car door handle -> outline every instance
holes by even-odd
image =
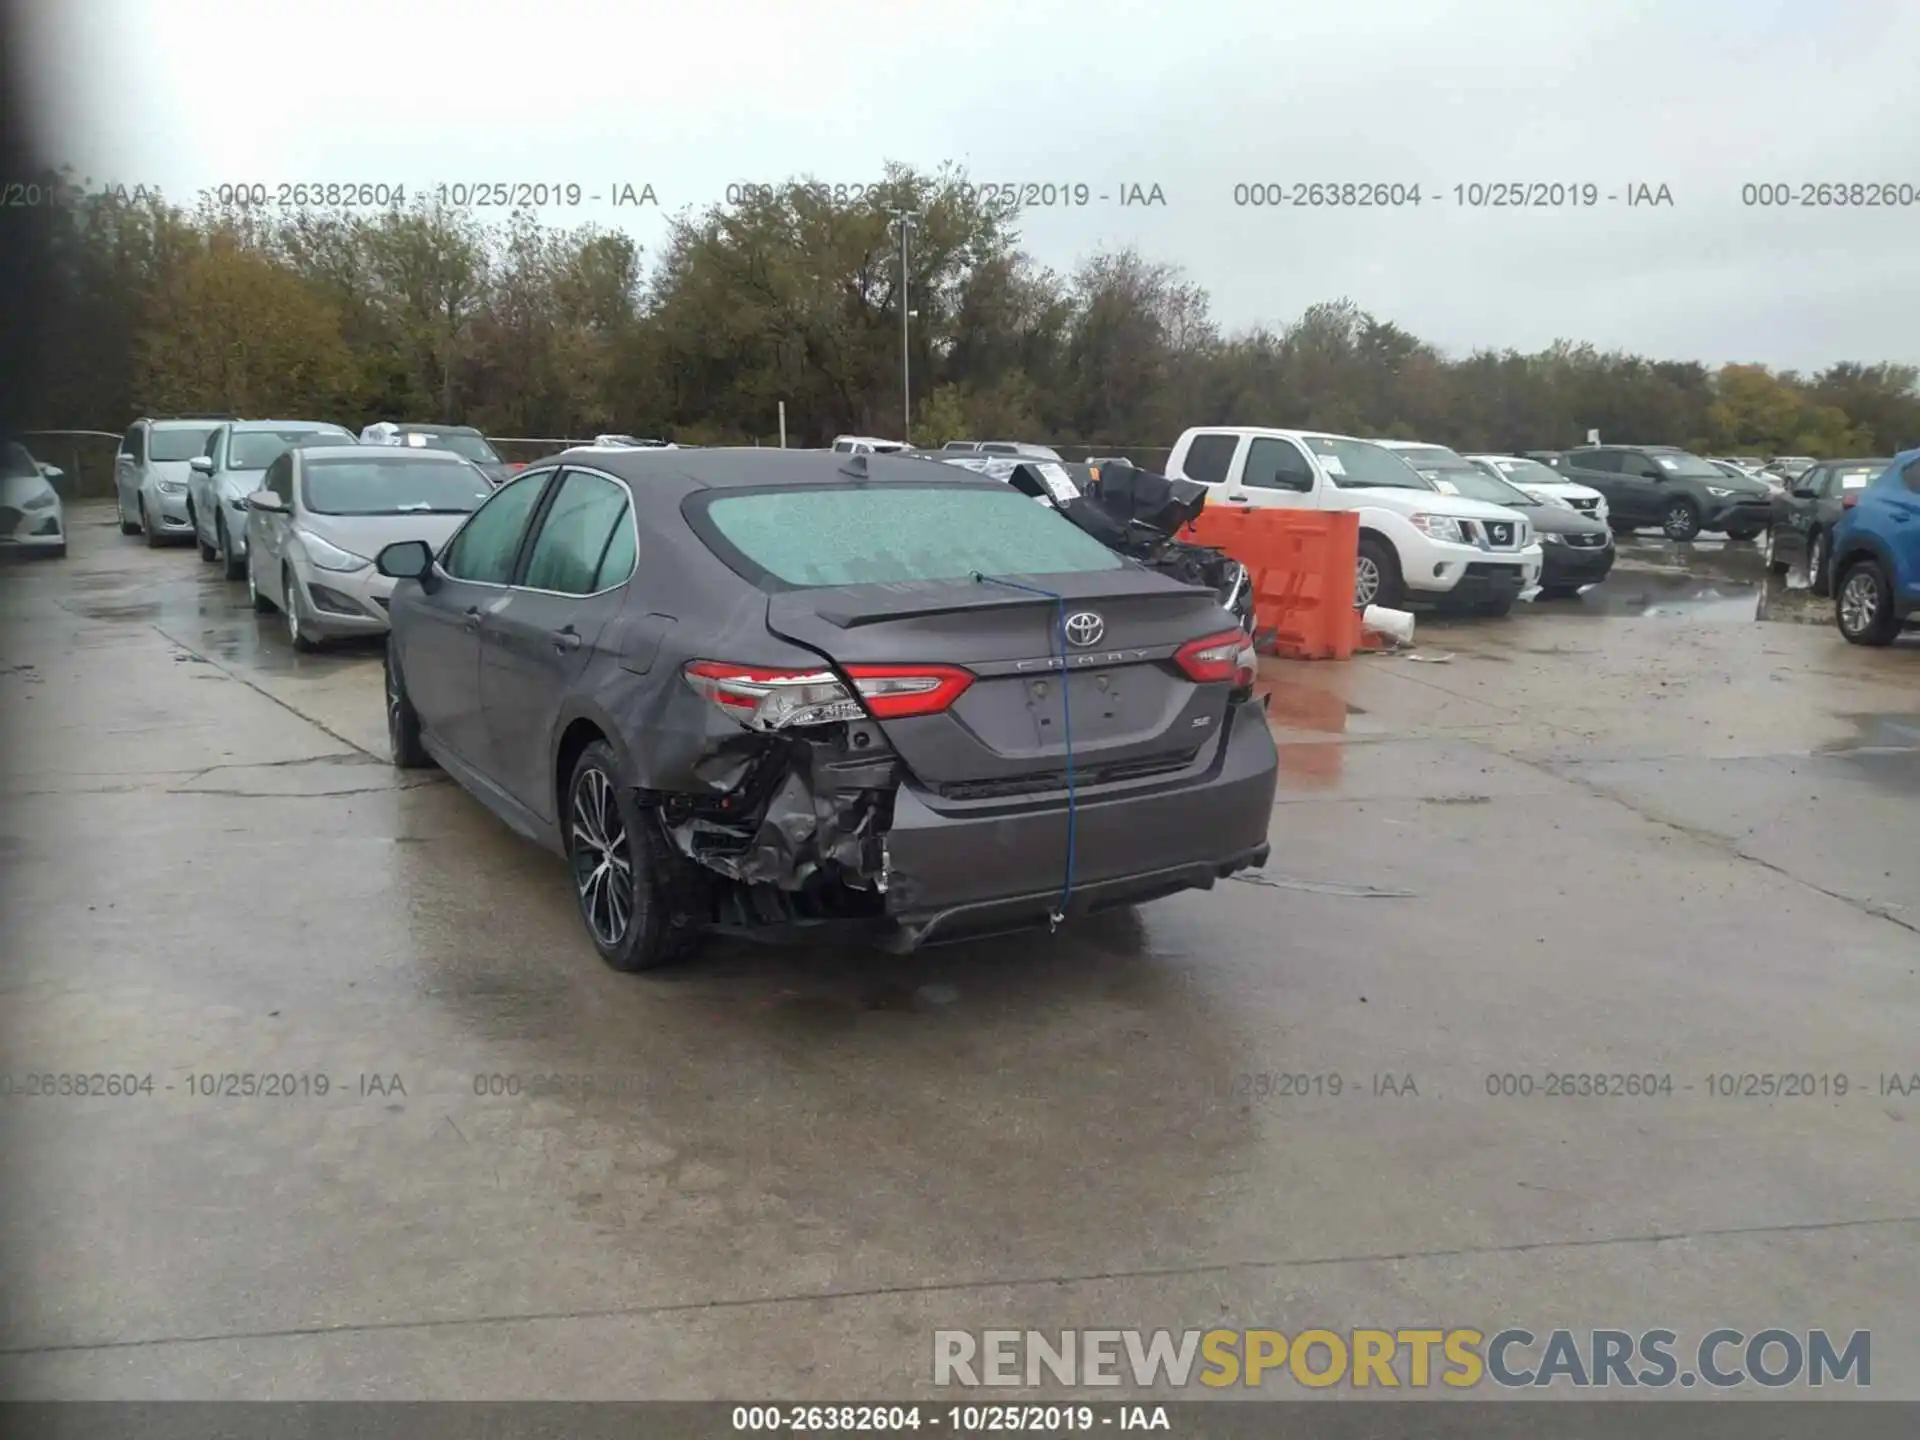
[[[468,631],[476,631],[481,625],[482,611],[477,607],[469,607],[464,614],[464,628]]]
[[[1226,497],[1230,503],[1243,504],[1251,503],[1249,497],[1243,494],[1239,495],[1230,495]]]
[[[555,651],[561,653],[577,650],[583,642],[582,637],[569,625],[551,636]]]

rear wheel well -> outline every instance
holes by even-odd
[[[602,730],[590,720],[576,717],[563,733],[556,755],[555,772],[553,781],[556,819],[564,831],[567,813],[567,792],[574,768],[585,749],[594,742],[608,740]]]

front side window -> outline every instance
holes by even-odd
[[[977,574],[1006,577],[1104,571],[1122,568],[1126,561],[1056,511],[1011,488],[898,483],[881,486],[822,486],[743,493],[711,492],[692,501],[687,516],[702,540],[736,572],[767,590],[926,581],[965,581]]]
[[[530,519],[551,470],[524,474],[496,491],[479,508],[450,544],[440,565],[452,578],[496,585],[508,584]]]
[[[1910,491],[1920,494],[1920,458],[1905,464],[1901,472],[1903,482]]]
[[[142,446],[142,427],[137,424],[127,431],[121,443],[120,452],[138,462],[143,459]]]
[[[627,514],[629,498],[626,487],[605,477],[571,469],[565,473],[530,552],[522,586],[578,596],[594,593],[602,561],[617,530],[633,530]]]
[[[268,466],[261,487],[270,491],[290,505],[292,500],[292,458],[290,454],[284,453]]]
[[[1308,461],[1290,441],[1262,436],[1251,441],[1244,473],[1244,484],[1249,487],[1306,493],[1312,490],[1313,473]]]

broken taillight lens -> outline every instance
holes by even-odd
[[[957,667],[938,665],[860,665],[846,667],[846,678],[854,683],[851,692],[840,676],[829,670],[779,670],[706,660],[687,663],[682,673],[690,687],[742,723],[756,729],[775,729],[876,718],[888,719],[936,713],[947,708],[972,683],[973,674]]]
[[[1254,650],[1243,630],[1234,630],[1200,638],[1181,646],[1173,658],[1188,677],[1197,683],[1231,683],[1238,689],[1252,686],[1257,664]]]

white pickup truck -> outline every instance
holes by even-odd
[[[1523,592],[1537,585],[1542,567],[1542,547],[1522,512],[1444,493],[1388,449],[1353,437],[1264,427],[1202,427],[1185,430],[1169,458],[1166,474],[1206,484],[1216,505],[1355,511],[1360,526],[1355,604],[1395,607],[1412,600],[1504,616]]]

